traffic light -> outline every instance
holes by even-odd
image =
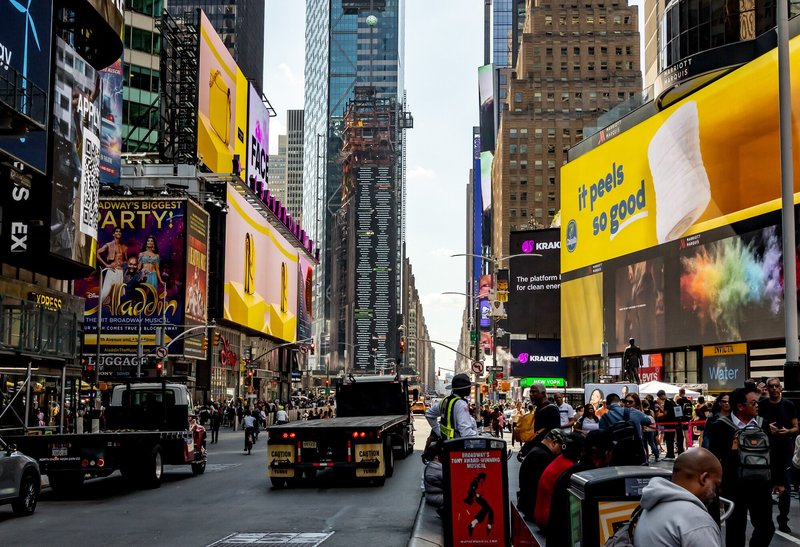
[[[215,347],[219,345],[220,341],[220,333],[216,331],[214,331],[212,335],[212,345]]]
[[[400,354],[405,353],[406,347],[406,341],[404,335],[400,340]]]
[[[156,362],[156,375],[160,378],[163,374],[163,370],[164,364],[162,360],[160,360]]]
[[[248,367],[247,374],[248,378],[253,378],[253,370],[249,368]]]
[[[207,351],[208,347],[208,338],[204,336],[202,339],[201,346],[201,348],[204,354]]]
[[[312,341],[309,346],[309,351],[310,355],[314,355],[315,353],[315,345],[313,341]]]

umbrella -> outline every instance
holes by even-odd
[[[678,393],[680,389],[679,386],[657,381],[652,381],[639,385],[639,394],[649,394],[656,395],[660,390],[664,390],[667,396],[671,397]],[[686,396],[695,397],[702,395],[698,392],[690,389],[685,389]]]

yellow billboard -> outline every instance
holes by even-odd
[[[583,355],[599,355],[603,334],[603,273],[598,273],[572,280],[562,282],[561,301],[561,357],[569,357]]]
[[[569,272],[686,236],[702,232],[779,208],[780,176],[777,75],[777,51],[773,50],[563,166],[561,172],[561,271]],[[800,36],[790,41],[791,65],[800,66]],[[793,97],[800,96],[800,71],[793,70],[791,84]],[[794,171],[800,174],[800,153],[794,152]],[[793,119],[794,140],[798,140],[800,128]],[[795,191],[800,190],[800,184],[795,176]]]
[[[273,227],[268,223],[242,193],[247,191],[228,184],[227,200],[230,211],[226,217],[225,252],[224,319],[286,342],[297,341],[298,265],[298,251]]]
[[[198,159],[214,173],[232,173],[233,154],[239,154],[241,166],[245,165],[245,137],[247,129],[247,99],[248,87],[246,79],[204,13],[200,13],[200,54],[199,58],[197,143]]]

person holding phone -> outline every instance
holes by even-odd
[[[761,399],[758,406],[759,414],[769,426],[771,472],[773,484],[773,494],[778,496],[778,529],[785,533],[792,533],[788,525],[790,502],[790,484],[791,478],[790,461],[793,454],[793,441],[798,432],[798,421],[795,405],[788,400],[782,398],[782,384],[778,378],[770,378],[767,382],[768,398]]]

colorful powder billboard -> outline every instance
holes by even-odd
[[[287,342],[297,341],[297,324],[298,286],[297,282],[298,252],[261,214],[234,186],[228,185],[227,199],[230,210],[226,218],[226,246],[224,301],[224,319],[228,320],[253,330]],[[241,192],[249,192],[242,187]]]
[[[55,254],[82,264],[94,265],[97,233],[97,217],[100,181],[100,150],[101,88],[99,75],[69,44],[57,37],[57,46],[55,80],[55,97],[53,103],[53,191],[51,208],[50,249]]]
[[[562,167],[562,225],[566,227],[562,239],[562,272],[569,272],[637,251],[707,231],[779,208],[780,182],[777,50],[772,50]],[[800,36],[790,40],[792,66],[800,65]],[[800,78],[792,78],[792,96],[800,96]],[[795,172],[800,172],[800,154],[793,157]],[[794,191],[800,191],[800,178],[796,178]],[[793,132],[798,133],[798,121],[793,120]]]
[[[100,71],[102,90],[100,141],[100,184],[119,185],[121,164],[123,83],[122,57],[112,65]]]
[[[101,199],[99,211],[99,245],[97,252],[98,265],[102,268],[102,285],[97,274],[74,282],[75,294],[86,299],[84,323],[85,334],[84,343],[86,353],[91,353],[97,342],[98,298],[103,303],[101,336],[102,354],[136,356],[138,333],[142,333],[144,353],[150,352],[155,347],[155,327],[166,323],[165,341],[169,342],[183,331],[186,287],[186,229],[187,199],[150,199],[130,198],[126,199]],[[183,351],[182,340],[170,345],[170,355],[181,355]],[[134,361],[128,361],[129,366],[135,366]]]
[[[199,41],[200,46],[198,92],[198,153],[200,161],[214,173],[232,173],[234,154],[238,154],[242,169],[246,158],[245,134],[247,129],[247,81],[205,14],[201,12],[199,30],[200,34]]]

